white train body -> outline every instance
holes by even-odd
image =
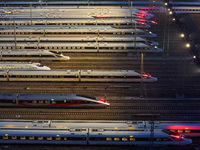
[[[40,71],[34,70],[36,71],[11,71],[13,70],[9,71],[10,72],[4,71],[0,72],[0,76],[1,76],[0,80],[3,81],[60,81],[81,82],[142,82],[140,81],[147,82],[155,82],[159,79],[148,74],[142,74],[142,75],[132,70],[65,70],[67,71],[60,70]]]
[[[0,62],[0,70],[8,70],[6,71],[11,70],[51,70],[50,68],[46,66],[41,64],[42,63],[35,63],[29,62],[31,63],[23,62]]]
[[[185,138],[178,134],[173,132],[167,133],[161,130],[155,130],[152,138],[150,130],[125,129],[123,130],[114,129],[94,128],[56,128],[46,127],[48,128],[38,127],[27,127],[29,126],[21,127],[9,127],[1,127],[0,134],[0,143],[5,144],[55,144],[78,145],[151,145],[152,143],[155,145],[187,145],[192,143],[192,140]]]
[[[47,42],[56,42],[60,43],[61,42],[72,42],[76,43],[81,42],[79,43],[86,42],[99,42],[97,43],[104,42],[117,42],[121,43],[130,42],[135,42],[147,44],[148,45],[157,46],[160,44],[157,42],[155,42],[151,40],[136,36],[122,37],[118,36],[114,38],[110,36],[101,36],[97,37],[95,36],[75,37],[71,36],[73,37],[39,37],[16,37],[16,40],[18,43],[23,42],[38,42],[39,39],[40,43]],[[0,42],[4,43],[5,42],[13,42],[15,41],[14,37],[0,37]],[[46,52],[51,53],[51,52],[46,51]]]
[[[0,106],[20,107],[43,107],[47,108],[56,107],[60,107],[87,108],[103,108],[110,105],[107,101],[95,97],[77,94],[62,94],[48,93],[50,94],[42,93],[34,93],[30,94],[16,93],[8,94],[4,93],[0,93]]]
[[[200,6],[172,6],[172,11],[175,13],[179,14],[182,13],[180,14],[185,13],[200,13]]]
[[[131,21],[127,19],[117,19],[113,20],[105,19],[73,19],[65,20],[61,19],[63,20],[41,20],[33,21],[31,25],[31,21],[16,20],[15,22],[15,26],[26,26],[30,28],[34,28],[36,26],[41,26],[42,28],[52,26],[56,27],[63,26],[61,27],[82,26],[88,26],[86,27],[93,26],[112,26],[116,27],[125,26],[132,26],[133,29],[135,27],[132,25],[136,25],[138,29],[139,28],[150,28],[151,26],[145,23],[142,23],[138,21],[140,20],[132,19],[132,21]],[[0,25],[1,27],[3,26],[5,27],[14,26],[14,25],[13,21],[0,21]]]
[[[156,46],[147,45],[143,43],[136,43],[138,42],[132,43],[109,43],[105,42],[97,43],[96,42],[90,43],[63,43],[55,43],[43,42],[38,44],[37,42],[33,43],[27,42],[28,43],[20,42],[21,43],[17,44],[17,49],[22,50],[55,50],[65,52],[148,52],[153,52],[158,53],[164,51]],[[6,43],[6,42],[1,44],[0,48],[4,49],[2,50],[9,49],[15,49],[15,43],[13,42],[9,43],[11,42]]]
[[[89,29],[85,28],[75,28],[71,29],[65,28],[67,29],[16,29],[16,36],[69,36],[76,35],[80,36],[95,35],[110,35],[114,36],[121,35],[133,35],[137,34],[137,36],[142,37],[156,37],[157,35],[147,30],[136,29],[123,29],[105,28],[93,28]],[[14,30],[12,29],[6,29],[4,30],[0,30],[0,36],[10,36],[14,35]]]
[[[0,60],[46,60],[44,59],[51,60],[69,60],[70,58],[71,57],[67,56],[64,55],[60,52],[44,50],[1,50],[0,53]],[[11,49],[15,49],[14,47]]]

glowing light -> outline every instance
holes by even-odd
[[[169,3],[165,3],[165,6],[169,5],[167,4]]]
[[[118,129],[118,127],[114,127],[114,129]]]
[[[28,126],[25,126],[25,128],[28,128]]]
[[[193,59],[196,59],[196,56],[193,56]]]
[[[179,35],[182,37],[184,37],[184,34]]]
[[[56,135],[58,137],[61,135]]]
[[[155,21],[150,21],[154,24],[157,24],[157,22]]]
[[[189,42],[188,44],[187,42],[186,47],[188,47],[189,49],[190,45]]]
[[[170,11],[169,13],[171,16],[172,12],[172,11]]]
[[[180,135],[170,135],[173,137],[177,139],[180,139]]]

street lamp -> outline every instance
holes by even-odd
[[[179,35],[183,38],[184,36],[184,34]]]
[[[186,47],[188,47],[189,49],[190,45],[189,42],[188,44],[187,42]]]
[[[169,13],[171,16],[172,12],[172,11],[170,11]]]

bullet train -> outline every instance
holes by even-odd
[[[0,62],[0,71],[3,70],[8,70],[6,71],[13,70],[51,70],[50,68],[40,63],[36,63],[28,62],[30,63],[24,62]]]
[[[148,45],[157,46],[159,45],[159,43],[151,40],[136,36],[137,37],[133,36],[125,37],[118,36],[114,38],[110,36],[105,36],[107,37],[101,36],[97,36],[99,37],[93,36],[79,36],[81,37],[76,36],[77,37],[73,36],[69,37],[17,37],[16,40],[18,43],[19,44],[21,42],[36,42],[40,41],[41,43],[46,42],[55,42],[59,43],[63,42],[67,43],[66,42],[74,43],[93,42],[101,43],[102,42],[110,42],[127,43],[134,42],[143,43]],[[15,41],[14,37],[0,37],[0,41],[1,43],[8,42],[13,42]]]
[[[57,107],[84,108],[103,108],[110,105],[107,101],[94,97],[84,95],[76,94],[67,94],[41,93],[23,94],[21,93],[11,93],[13,94],[0,93],[0,106],[13,107],[43,107],[47,108],[52,107]]]
[[[156,46],[147,45],[143,43],[106,43],[108,42],[102,43],[104,42],[99,43],[95,42],[91,43],[81,42],[83,43],[68,43],[62,42],[64,43],[50,42],[52,43],[46,42],[37,43],[39,42],[32,43],[28,42],[21,42],[17,44],[17,50],[50,50],[56,51],[54,50],[65,52],[148,52],[153,52],[158,53],[164,51]],[[0,49],[6,50],[15,49],[15,43],[13,42],[9,42],[7,43],[5,42],[1,44]]]
[[[102,35],[111,36],[109,35],[115,36],[122,35],[126,36],[126,35],[130,36],[131,35],[135,35],[135,34],[140,37],[147,37],[151,38],[152,37],[156,37],[157,35],[152,33],[151,31],[138,29],[121,29],[107,28],[103,29],[101,28],[97,29],[93,28],[90,29],[84,28],[83,29],[77,28],[72,29],[74,30],[70,29],[16,29],[16,32],[12,29],[10,29],[0,30],[0,37],[9,36],[14,36],[15,33],[17,37],[20,36],[29,36],[27,37],[34,36],[69,36],[76,35],[80,36],[95,35]]]
[[[63,81],[72,82],[142,82],[140,81],[147,82],[156,82],[158,78],[152,76],[148,74],[141,74],[136,72],[132,70],[65,70],[67,71],[62,70],[38,71],[37,70],[31,71],[15,71],[11,70],[9,71],[1,71],[0,74],[0,81],[49,81],[53,82],[57,81],[59,82]]]
[[[177,14],[182,13],[180,14],[189,13],[200,13],[200,6],[173,6],[172,9],[173,12]]]
[[[150,25],[146,24],[146,22],[141,22],[137,20],[133,19],[132,18],[132,22],[130,19],[117,19],[113,20],[105,19],[84,19],[71,19],[65,20],[61,19],[63,20],[38,20],[36,21],[34,20],[31,25],[31,21],[17,20],[13,24],[13,21],[1,21],[0,23],[0,27],[3,27],[14,26],[14,24],[18,27],[19,26],[26,26],[30,28],[33,27],[37,26],[41,27],[40,26],[44,28],[44,26],[47,27],[62,27],[81,26],[88,26],[86,27],[95,26],[113,26],[117,28],[118,27],[123,26],[127,26],[125,27],[131,26],[133,29],[135,25],[138,28],[150,28]]]
[[[98,7],[103,6],[101,7],[110,6],[112,7],[113,5],[116,6],[126,6],[130,5],[130,2],[128,1],[34,1],[33,0],[32,5],[38,5],[49,6],[56,5],[63,6],[72,5],[85,6],[92,5],[94,7]],[[10,5],[10,6],[17,5],[30,5],[30,2],[28,1],[2,1],[0,4],[1,6]],[[152,1],[151,3],[148,1],[132,1],[133,6],[137,6],[140,7],[142,5],[147,5],[147,6],[152,3],[155,7],[155,5],[160,5],[164,3],[162,2]]]
[[[43,60],[70,60],[70,57],[68,56],[63,55],[61,52],[54,51],[42,50],[11,50],[5,49],[7,50],[0,50],[0,60],[40,60],[38,61]],[[15,49],[14,46],[13,49]]]
[[[152,145],[150,144],[157,145],[177,145],[181,146],[184,145],[188,145],[192,143],[191,139],[184,138],[181,134],[175,133],[171,131],[159,130],[155,130],[152,137],[150,130],[136,129],[127,129],[121,130],[115,129],[93,128],[61,128],[63,127],[57,128],[47,127],[45,128],[37,126],[33,127],[15,127],[0,127],[0,143],[3,144],[55,144],[78,145]]]
[[[25,127],[23,126],[30,127],[39,126],[44,128],[50,126],[54,128],[94,128],[115,129],[123,130],[126,129],[140,129],[147,130],[152,128],[152,122],[150,121],[135,121],[137,120],[131,121],[96,121],[92,120],[88,121],[74,120],[64,120],[60,121],[56,120],[11,120],[0,120],[0,127],[10,127],[8,126],[15,127]],[[159,130],[172,131],[190,138],[196,137],[200,137],[200,121],[154,121],[153,128],[156,130],[161,129]]]

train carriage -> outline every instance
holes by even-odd
[[[8,70],[6,71],[13,70],[51,70],[50,68],[46,66],[39,62],[40,63],[26,62],[9,62],[5,61],[7,62],[0,62],[0,70]]]
[[[42,50],[10,50],[4,49],[6,50],[1,50],[0,53],[0,60],[68,60],[71,58],[68,56],[63,55],[61,52],[54,51]],[[7,48],[11,47],[11,45],[8,47]],[[15,49],[13,46],[12,49]]]
[[[128,27],[129,26],[133,28],[135,27],[133,26],[137,26],[137,28],[150,28],[150,25],[147,24],[143,22],[140,22],[140,20],[134,19],[131,21],[127,19],[117,19],[113,20],[107,19],[71,19],[65,20],[61,19],[63,20],[41,20],[33,21],[31,25],[31,21],[16,20],[14,24],[13,21],[1,21],[0,24],[1,27],[16,26],[25,26],[32,27],[32,28],[36,26],[48,27],[50,26],[57,27],[61,26],[64,27],[81,26],[113,26],[117,28],[117,27],[124,26]]]
[[[120,130],[116,129],[115,130],[109,129],[111,130],[107,129],[102,131],[99,131],[94,129],[90,129],[89,140],[89,144],[92,145],[151,145],[153,142],[153,145],[185,145],[186,143],[190,145],[191,141],[190,139],[185,139],[179,134],[172,132],[168,131],[168,133],[162,130],[154,130],[154,134],[152,138],[150,130],[144,129],[131,129],[127,130],[123,129]]]
[[[77,145],[86,145],[87,143],[87,129],[76,130],[70,129],[59,129],[45,128],[47,129],[27,128],[26,127],[22,130],[21,128],[9,129],[2,129],[1,127],[0,134],[0,143],[7,144],[11,144],[9,143],[16,144],[58,144]]]
[[[192,143],[192,140],[183,137],[179,134],[172,132],[167,133],[162,130],[155,130],[154,134],[151,138],[151,134],[150,130],[136,129],[130,129],[118,130],[100,128],[56,128],[48,127],[44,128],[40,127],[30,127],[27,126],[23,127],[1,127],[0,134],[0,143],[5,144],[55,144],[78,145],[151,145],[152,143],[155,145],[187,145]]]
[[[94,36],[90,36],[76,37],[72,36],[70,37],[17,37],[16,40],[18,43],[19,44],[21,42],[36,42],[40,41],[40,43],[47,42],[55,42],[59,43],[66,42],[64,43],[70,42],[77,43],[92,42],[96,42],[100,43],[105,42],[112,42],[125,43],[136,42],[145,44],[153,46],[158,46],[159,44],[160,43],[151,40],[136,36],[122,37],[118,36],[114,38],[110,36],[100,36],[98,37]],[[13,37],[0,37],[0,41],[1,43],[10,42],[14,42],[15,40],[15,38]]]
[[[140,37],[156,37],[157,35],[152,33],[151,31],[138,29],[120,29],[106,28],[102,29],[102,28],[97,29],[93,28],[89,29],[83,28],[82,29],[78,28],[73,28],[75,29],[16,29],[15,33],[13,29],[10,29],[0,30],[0,36],[12,36],[16,33],[16,36],[69,36],[76,35],[80,36],[95,35],[115,35],[113,36],[120,35],[128,35],[128,36],[132,35],[136,35]]]
[[[53,107],[57,107],[84,108],[105,108],[105,107],[110,105],[107,101],[95,97],[77,94],[63,94],[47,93],[49,94],[43,93],[31,93],[33,94],[25,93],[27,94],[19,93],[11,93],[13,94],[0,93],[0,106],[19,107],[44,107],[48,108]]]
[[[142,82],[140,81],[147,82],[156,82],[158,78],[152,76],[148,74],[140,74],[132,70],[66,70],[62,70],[38,71],[14,71],[10,70],[12,71],[1,71],[0,74],[0,80],[3,81],[49,81],[53,82],[57,81],[72,82]]]
[[[4,80],[6,78],[8,82],[9,81],[51,81],[53,82],[58,81],[79,82],[80,80],[80,71],[78,70],[69,70],[65,71],[57,70],[54,70],[50,71],[10,71],[7,73],[4,73]],[[6,76],[5,75],[6,74]]]
[[[72,52],[148,52],[153,52],[158,53],[164,51],[156,46],[147,45],[143,43],[106,43],[108,42],[102,43],[104,42],[98,43],[95,42],[91,43],[87,42],[89,43],[84,42],[80,43],[57,43],[53,42],[49,43],[48,42],[36,43],[38,42],[33,43],[27,42],[28,43],[22,42],[18,44],[17,45],[17,49],[20,50],[48,50],[53,51]],[[11,49],[15,49],[15,43],[11,42],[13,43],[7,42],[9,43],[2,43],[2,45],[0,47],[1,48],[4,50],[8,49],[9,50]]]

